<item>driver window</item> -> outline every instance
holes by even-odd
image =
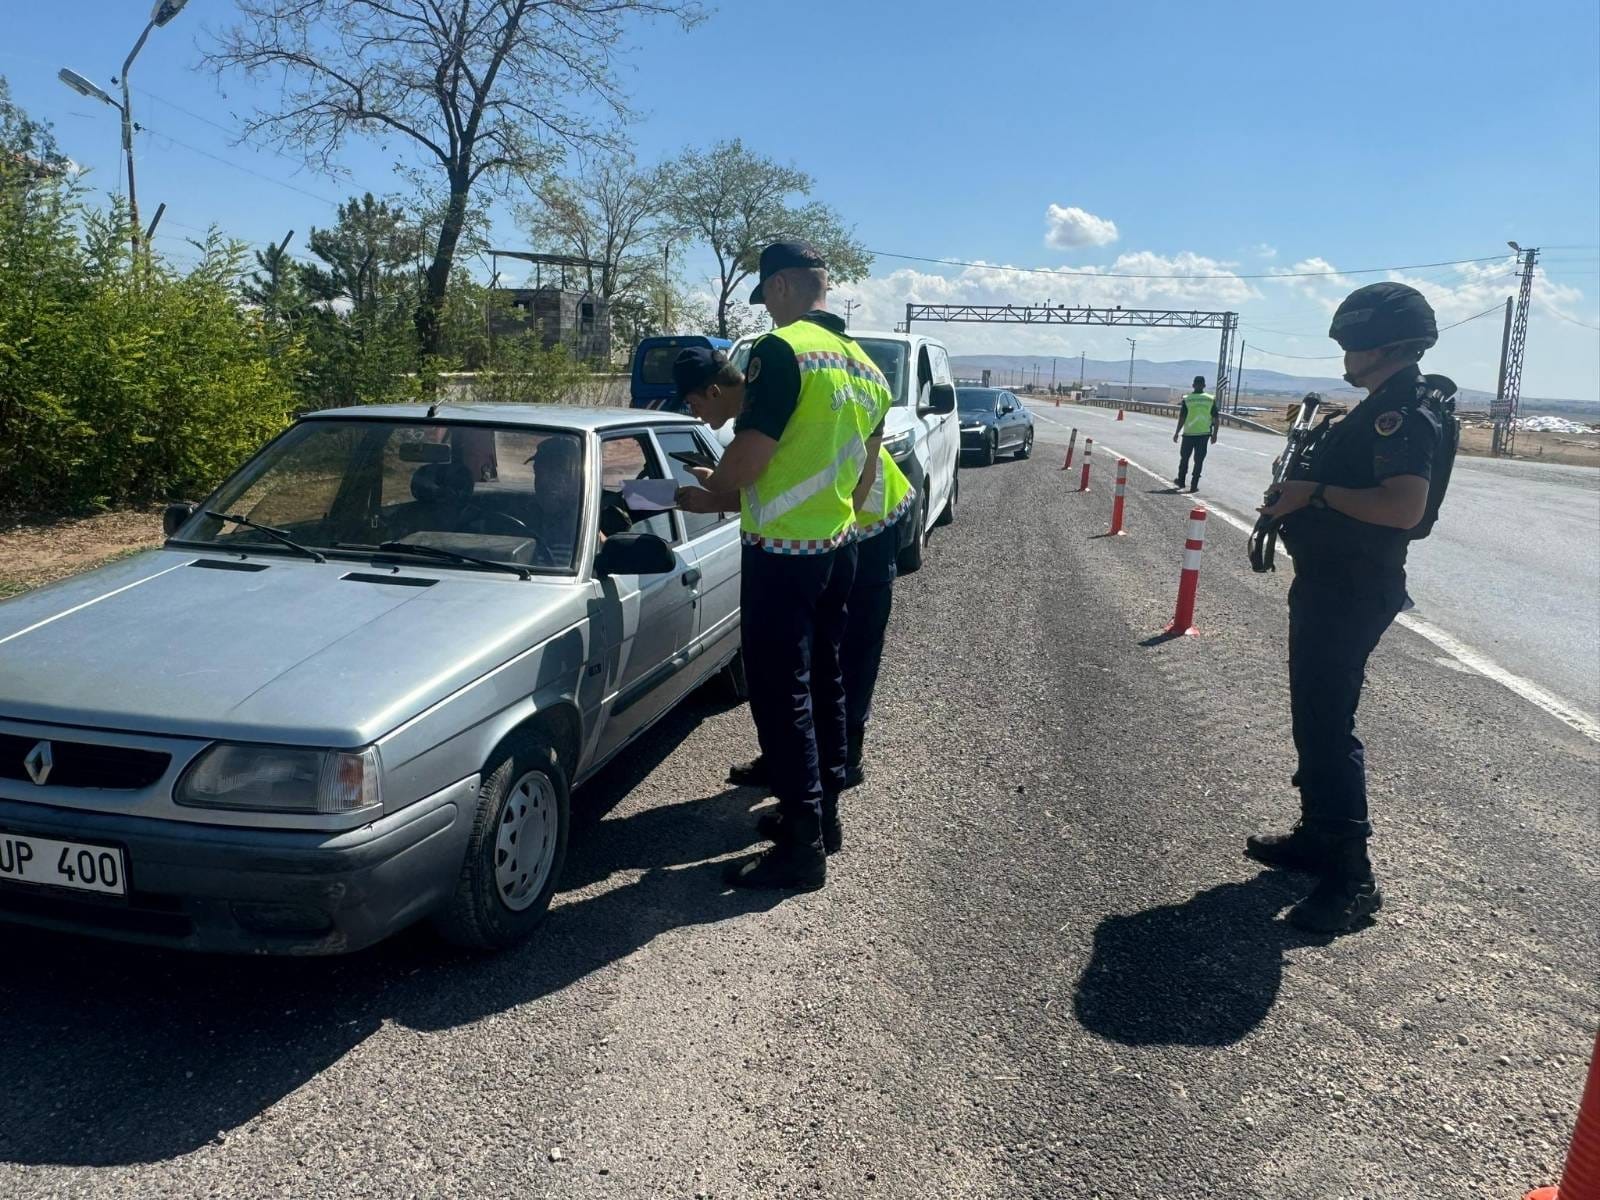
[[[647,438],[639,433],[604,437],[601,447],[601,532],[607,534],[624,531],[655,534],[670,544],[676,542],[670,512],[629,513],[621,495],[622,484],[627,480],[667,478]]]

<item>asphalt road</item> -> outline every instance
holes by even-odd
[[[1104,539],[1109,491],[1075,496],[1051,454],[965,473],[958,522],[935,536],[924,571],[900,582],[869,755],[870,781],[846,801],[846,844],[823,891],[799,897],[728,894],[717,883],[722,860],[746,850],[756,794],[723,786],[725,764],[753,749],[746,711],[697,702],[674,715],[583,793],[563,890],[542,937],[510,955],[464,958],[417,934],[340,962],[205,959],[0,931],[0,1194],[9,1197],[793,1197],[1503,1200],[1555,1179],[1594,1036],[1600,853],[1594,836],[1600,745],[1401,628],[1376,654],[1364,707],[1386,908],[1371,928],[1335,941],[1296,934],[1279,916],[1307,882],[1254,868],[1240,853],[1244,833],[1290,817],[1283,653],[1287,576],[1253,577],[1239,554],[1209,554],[1201,574],[1200,638],[1155,641],[1170,613],[1188,500],[1132,488],[1126,538]]]
[[[1590,468],[1460,456],[1440,519],[1431,537],[1412,546],[1408,566],[1409,590],[1417,605],[1416,613],[1513,672],[1552,692],[1592,718],[1600,714],[1600,472]],[[1033,403],[1042,444],[1064,446],[1071,427],[1156,472],[1166,481],[1177,474],[1178,448],[1171,443],[1173,421],[1132,412],[1116,423],[1114,409]],[[1208,457],[1200,498],[1252,522],[1282,438],[1226,427]],[[1242,534],[1213,528],[1212,537],[1224,536],[1229,553],[1241,552]],[[1135,472],[1134,481],[1142,488],[1161,486]],[[1105,453],[1098,464],[1104,473],[1114,456]]]

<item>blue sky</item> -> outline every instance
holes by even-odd
[[[889,325],[908,299],[1177,305],[1240,310],[1253,367],[1328,373],[1327,311],[1345,290],[1384,275],[1293,281],[1238,278],[1301,269],[1388,267],[1500,255],[1508,239],[1548,247],[1529,339],[1523,394],[1600,397],[1600,7],[1591,0],[1408,0],[1404,4],[1150,3],[1133,8],[1064,1],[991,4],[739,0],[687,34],[672,23],[640,24],[620,70],[640,117],[630,130],[644,162],[726,136],[804,168],[874,251],[1012,266],[1150,274],[1226,274],[1221,281],[1164,281],[1022,275],[989,268],[950,268],[879,257],[870,280],[843,290],[863,302],[856,324]],[[319,177],[289,158],[232,145],[229,133],[258,97],[242,79],[215,80],[196,66],[205,29],[229,19],[228,0],[194,0],[169,27],[155,32],[133,71],[142,209],[167,201],[162,249],[182,256],[183,240],[212,224],[258,244],[332,220],[331,202],[358,190],[401,192],[393,147],[359,146],[344,157],[350,179]],[[117,116],[56,82],[55,69],[68,65],[107,86],[142,24],[145,0],[81,0],[53,5],[10,2],[0,68],[27,109],[53,122],[64,148],[102,189],[117,187]],[[947,328],[952,350],[1121,357],[1122,331]],[[1507,260],[1399,272],[1429,292],[1446,324],[1491,308],[1513,287]],[[1468,386],[1493,388],[1500,320],[1492,315],[1447,332],[1429,363]],[[1145,331],[1141,358],[1215,357],[1212,334]],[[503,214],[496,232],[502,244],[524,244]]]

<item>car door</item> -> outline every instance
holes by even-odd
[[[1010,392],[1001,392],[997,398],[997,446],[1003,452],[1014,447],[1016,440],[1016,415],[1017,400]]]
[[[699,514],[679,511],[674,516],[683,525],[684,553],[699,571],[697,618],[692,654],[693,661],[689,674],[699,680],[736,652],[739,643],[741,550],[737,513]],[[668,466],[682,487],[699,485],[686,462],[671,457],[675,454],[701,454],[719,460],[722,446],[702,428],[668,426],[654,430]]]
[[[610,631],[605,712],[595,750],[598,759],[609,755],[661,715],[686,689],[685,675],[696,630],[699,571],[686,553],[672,512],[632,513],[632,533],[655,533],[674,548],[675,569],[662,575],[615,575],[595,580],[598,596],[592,622]],[[598,441],[602,514],[608,498],[614,507],[626,480],[669,478],[653,439],[645,429],[604,434]],[[602,515],[602,536],[607,521]]]

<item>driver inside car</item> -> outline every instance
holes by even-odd
[[[567,568],[572,562],[577,540],[582,498],[582,455],[579,443],[574,438],[559,436],[542,440],[528,461],[533,467],[533,531],[536,538],[534,565]],[[608,534],[626,531],[631,523],[626,507],[613,493],[602,493],[598,541],[603,544]]]

